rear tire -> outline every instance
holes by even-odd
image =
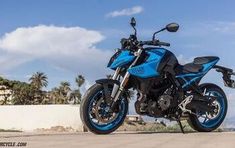
[[[204,123],[202,123],[199,121],[199,117],[195,115],[191,114],[188,121],[189,125],[195,130],[199,132],[210,132],[218,128],[222,123],[226,115],[227,111],[227,99],[225,94],[223,90],[218,86],[214,84],[208,83],[206,83],[199,86],[201,90],[204,90],[206,87],[206,91],[209,92],[214,92],[214,93],[219,95],[218,99],[217,99],[219,103],[221,108],[220,107],[220,112],[218,112],[218,117],[210,119]]]
[[[98,84],[94,84],[91,88],[88,89],[81,102],[80,109],[80,115],[83,123],[86,128],[90,131],[96,134],[107,134],[111,133],[121,126],[124,121],[125,118],[128,110],[128,103],[127,99],[123,97],[121,102],[121,109],[123,110],[119,110],[117,118],[117,121],[116,119],[110,123],[107,124],[107,126],[100,126],[96,123],[93,122],[90,116],[90,105],[91,105],[95,95],[99,92],[101,92],[103,89],[102,85]],[[113,125],[108,125],[108,124],[112,124]]]

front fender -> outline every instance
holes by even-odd
[[[115,84],[120,85],[120,82],[118,80],[108,79],[101,79],[94,81],[98,84],[105,85],[110,85],[108,84],[113,85]]]
[[[111,89],[114,85],[115,84],[119,86],[120,84],[121,83],[117,80],[109,79],[100,79],[95,81],[97,82],[95,83],[102,85],[103,89],[104,89],[104,93],[106,100],[111,100],[112,96],[111,98],[110,87]]]

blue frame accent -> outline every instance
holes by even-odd
[[[190,84],[198,79],[202,78],[215,64],[220,60],[218,59],[217,59],[213,61],[208,63],[203,64],[203,68],[201,72],[195,73],[189,73],[177,75],[176,78],[182,78],[180,79],[184,80],[185,84],[181,87],[184,88],[185,88],[190,85]],[[186,80],[187,77],[191,77],[191,79],[190,80]]]
[[[135,56],[134,55],[130,53],[131,52],[127,50],[123,50],[113,62],[109,67],[110,68],[114,70],[118,67],[122,67],[130,63],[134,60]]]
[[[147,54],[149,54],[149,56],[147,60],[144,63],[137,66],[133,67],[129,69],[128,68],[128,72],[132,75],[142,78],[143,78],[155,77],[159,75],[158,71],[157,73],[157,67],[158,67],[160,62],[165,54],[166,50],[167,49],[161,48],[157,48],[155,49],[154,49],[147,51]]]

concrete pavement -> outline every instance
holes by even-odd
[[[171,147],[178,148],[235,148],[235,132],[224,132],[202,133],[189,133],[185,134],[179,133],[155,133],[133,132],[135,133],[127,132],[120,132],[107,135],[95,135],[91,133],[0,133],[0,142],[28,142],[26,147],[39,148],[53,147],[54,148],[76,148],[133,148],[173,148]]]

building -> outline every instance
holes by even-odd
[[[8,87],[4,85],[0,85],[0,105],[9,104],[11,104],[12,94],[12,90],[8,88]]]

